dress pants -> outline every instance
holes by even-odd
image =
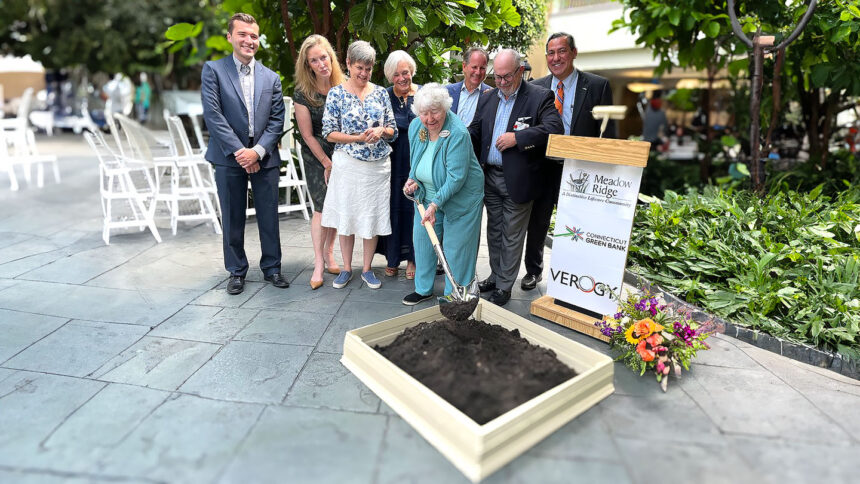
[[[543,257],[546,238],[551,220],[553,208],[557,202],[559,194],[563,165],[552,160],[547,160],[543,172],[543,179],[542,184],[545,188],[534,201],[528,225],[524,261],[527,274],[538,276],[543,270]]]
[[[439,239],[445,233],[445,243],[443,251],[454,279],[459,285],[468,285],[475,277],[477,255],[479,244],[482,208],[479,203],[472,213],[468,213],[453,220],[440,210],[436,211],[436,220],[434,228]],[[432,295],[438,259],[426,230],[421,223],[421,217],[416,209],[413,219],[413,245],[415,253],[416,274],[415,279],[415,291],[423,295]],[[444,295],[450,294],[453,288],[446,276]]]
[[[244,240],[249,178],[251,183],[261,246],[260,268],[266,277],[281,271],[281,251],[278,220],[278,197],[279,167],[262,168],[256,173],[248,174],[240,165],[234,166],[215,165],[215,176],[222,214],[224,266],[231,275],[244,277],[247,273],[249,265],[244,248]]]
[[[487,212],[487,227],[486,232],[490,266],[492,272],[488,279],[495,284],[498,289],[511,291],[518,274],[528,225],[533,202],[515,203],[510,199],[502,169],[488,165],[485,171],[485,195],[484,200]]]

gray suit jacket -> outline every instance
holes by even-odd
[[[572,118],[570,122],[571,129],[570,134],[576,136],[599,137],[601,121],[594,120],[591,111],[597,105],[613,105],[611,88],[607,79],[597,75],[577,70],[578,74],[577,83],[575,90],[574,104],[572,108]],[[532,83],[551,90],[552,73],[542,78],[532,81]],[[604,133],[605,138],[616,138],[616,130],[615,121],[610,121]]]
[[[232,54],[219,60],[206,62],[203,68],[201,90],[204,120],[210,133],[209,145],[205,157],[210,163],[228,166],[238,166],[233,153],[248,145],[250,137],[248,126],[248,112],[244,102],[238,74]],[[254,141],[266,150],[266,155],[260,162],[261,168],[269,168],[281,165],[281,160],[277,145],[284,128],[285,111],[280,80],[278,75],[257,61],[254,70]]]

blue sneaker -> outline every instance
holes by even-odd
[[[366,283],[369,288],[373,289],[377,289],[381,287],[381,282],[377,278],[372,270],[361,273],[361,279]]]
[[[345,287],[351,280],[353,276],[352,271],[341,271],[338,275],[334,280],[332,284],[333,287],[339,289]]]

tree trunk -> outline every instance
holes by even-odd
[[[823,155],[819,125],[821,108],[819,89],[813,88],[807,92],[800,83],[799,88],[799,95],[803,112],[803,118],[806,125],[806,130],[809,146],[809,161],[820,165]]]
[[[708,77],[708,86],[703,95],[703,101],[706,117],[705,129],[704,155],[699,161],[700,169],[700,180],[703,184],[707,184],[710,177],[710,171],[712,163],[712,146],[714,134],[712,127],[712,118],[711,120],[713,85],[716,70],[709,66],[707,73]]]
[[[288,10],[288,0],[280,0],[280,8],[282,20],[285,28],[286,37],[285,38],[289,46],[292,59],[295,60],[297,56],[297,50],[295,45],[295,41],[293,37],[291,21]]]

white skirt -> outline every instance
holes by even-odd
[[[321,222],[323,226],[336,229],[338,235],[354,235],[363,239],[369,239],[375,236],[391,234],[390,215],[390,158],[371,162],[359,160],[340,150],[335,150],[332,157],[333,166],[326,195]]]

